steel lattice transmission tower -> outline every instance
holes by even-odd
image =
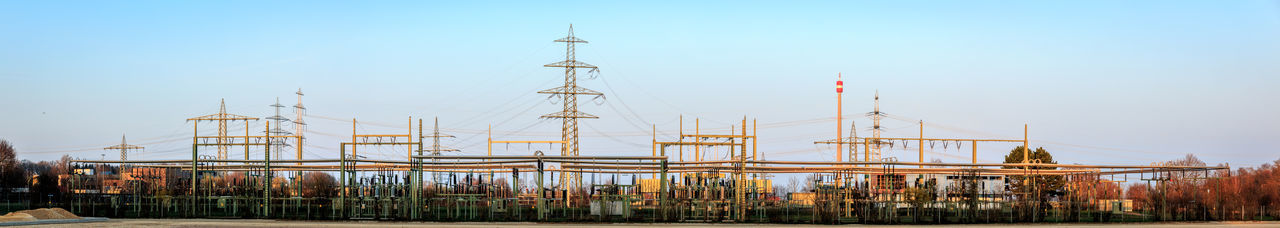
[[[442,152],[456,152],[461,150],[456,149],[443,147],[440,142],[440,138],[455,138],[455,136],[441,133],[439,128],[438,117],[436,117],[434,121],[433,133],[429,136],[419,134],[420,142],[424,138],[433,138],[433,143],[430,149],[419,150],[419,155],[423,155],[422,153],[423,151],[430,152],[430,156],[440,156]],[[421,127],[418,128],[421,130]],[[420,121],[421,126],[421,118]]]
[[[540,91],[537,93],[548,94],[553,94],[562,98],[563,110],[559,112],[543,115],[542,118],[554,118],[563,120],[562,127],[562,140],[566,142],[561,149],[563,156],[577,156],[579,151],[578,144],[578,130],[577,119],[584,118],[594,119],[599,117],[578,111],[577,100],[577,95],[590,95],[599,96],[603,95],[602,93],[577,86],[577,75],[576,69],[581,68],[598,69],[596,66],[576,60],[575,51],[575,47],[577,43],[587,43],[587,41],[578,38],[574,36],[572,25],[570,25],[568,36],[554,41],[566,43],[566,60],[544,65],[544,67],[557,67],[565,69],[565,77],[564,85],[560,87]]]
[[[573,23],[568,28],[568,36],[561,38],[555,42],[564,42],[564,60],[553,63],[543,65],[543,67],[556,68],[564,68],[564,86],[538,91],[538,94],[547,94],[561,96],[564,109],[551,114],[545,114],[542,118],[562,119],[561,134],[561,140],[565,142],[561,149],[561,156],[577,156],[577,119],[596,119],[595,115],[583,113],[577,109],[577,96],[581,95],[596,96],[601,96],[605,94],[577,86],[577,68],[587,68],[593,70],[599,69],[593,65],[577,60],[574,47],[578,44],[586,44],[586,41],[573,35]],[[578,183],[577,177],[566,177]]]
[[[561,149],[561,156],[579,156],[578,119],[584,118],[595,119],[599,117],[578,111],[577,95],[603,96],[603,93],[577,86],[577,68],[586,68],[596,71],[598,67],[577,60],[575,54],[575,46],[579,43],[588,43],[587,41],[574,36],[573,28],[571,23],[567,37],[553,41],[566,43],[566,60],[544,65],[544,67],[553,67],[564,68],[565,77],[563,86],[537,92],[543,94],[551,94],[562,97],[563,110],[559,112],[543,115],[542,118],[562,119],[562,139],[564,143]],[[562,178],[566,178],[573,183],[580,185],[580,180],[577,176],[567,172]]]
[[[133,150],[141,150],[145,148],[141,146],[127,144],[126,138],[122,133],[122,139],[121,144],[115,145],[109,147],[105,147],[104,150],[120,150],[120,160],[127,160],[127,155],[128,151]]]
[[[422,135],[422,119],[419,119],[419,143],[425,138],[433,138],[431,149],[418,149],[418,155],[421,156],[424,151],[429,152],[431,156],[440,156],[442,152],[454,152],[461,151],[458,149],[443,147],[440,142],[440,138],[455,138],[455,136],[441,133],[439,128],[438,117],[434,118],[434,125],[432,134],[429,136]],[[442,172],[433,172],[433,183],[439,183],[442,179]],[[438,161],[436,158],[431,161]]]
[[[280,105],[278,96],[275,104],[269,105],[275,109],[275,115],[264,118],[273,122],[274,127],[270,129],[268,133],[273,136],[282,136],[291,135],[292,133],[283,129],[283,122],[287,122],[291,120],[280,115],[280,109],[287,106]],[[284,148],[291,146],[286,142],[284,138],[269,138],[268,141],[270,141],[272,146],[271,150],[274,154],[273,159],[279,160]]]
[[[878,91],[876,91],[874,104],[875,106],[873,111],[866,114],[867,116],[871,117],[873,121],[872,134],[872,142],[875,146],[870,146],[869,161],[881,161],[881,125],[881,120],[886,114],[880,111],[879,106],[879,98]]]
[[[227,121],[245,121],[245,137],[248,138],[248,121],[254,120],[258,120],[258,118],[226,113],[225,104],[225,100],[221,100],[220,103],[219,113],[201,116],[186,119],[189,121],[218,121],[218,135],[215,140],[218,148],[216,159],[228,159],[228,144],[231,140],[227,135]],[[248,160],[248,147],[245,147],[245,159]]]
[[[296,160],[302,160],[302,143],[305,137],[303,137],[306,125],[306,124],[303,120],[303,116],[306,110],[305,106],[303,106],[302,99],[303,94],[300,87],[296,93],[297,97],[297,104],[293,106],[296,117],[293,121],[295,129],[294,135],[298,136],[296,152]],[[300,161],[297,165],[301,165]]]

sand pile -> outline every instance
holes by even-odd
[[[26,213],[11,212],[7,214],[0,217],[0,222],[11,222],[32,221],[36,221],[37,219],[31,215]]]
[[[65,218],[72,219],[79,219],[82,218],[68,211],[61,208],[48,208],[48,209],[53,211]]]
[[[30,221],[54,219],[80,219],[82,218],[61,208],[40,208],[42,209],[25,210],[12,212],[0,217],[0,222],[26,221]]]

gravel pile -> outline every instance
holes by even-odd
[[[82,218],[61,208],[40,208],[42,209],[25,210],[12,212],[0,217],[0,222],[27,221],[45,220],[54,219],[80,219]]]

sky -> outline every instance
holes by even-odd
[[[296,105],[300,88],[306,108],[304,158],[336,158],[339,141],[350,141],[352,117],[358,119],[358,134],[397,134],[417,131],[416,120],[423,117],[429,133],[432,118],[439,117],[441,131],[458,137],[442,139],[442,145],[461,149],[460,155],[486,155],[486,128],[492,127],[494,140],[558,140],[561,122],[537,117],[560,110],[561,105],[538,91],[562,85],[563,70],[541,65],[564,60],[565,46],[551,41],[565,36],[571,23],[578,37],[591,42],[577,47],[577,59],[600,67],[598,74],[580,73],[579,85],[605,93],[604,98],[580,97],[580,110],[601,117],[581,121],[582,155],[651,155],[651,140],[672,141],[681,129],[693,131],[696,118],[702,133],[728,133],[745,119],[758,122],[759,151],[765,160],[836,160],[835,147],[812,143],[836,137],[836,95],[833,87],[839,74],[844,79],[844,130],[855,124],[858,136],[870,136],[873,96],[879,92],[881,110],[891,115],[882,122],[885,137],[918,137],[922,120],[925,137],[1022,139],[1024,123],[1033,147],[1044,147],[1061,163],[1098,164],[1148,164],[1193,154],[1211,165],[1254,166],[1280,159],[1275,143],[1280,131],[1280,5],[1280,1],[568,1],[376,1],[0,1],[0,138],[15,144],[20,159],[51,160],[66,154],[83,159],[118,159],[118,152],[101,149],[118,143],[122,135],[146,150],[129,155],[130,160],[190,158],[193,123],[184,119],[217,112],[222,99],[229,113],[258,117],[274,116],[273,102]],[[926,145],[926,161],[969,162],[968,142],[960,148]],[[980,143],[977,152],[979,162],[1001,162],[1003,155],[1021,143]],[[539,150],[554,153],[559,148],[543,144],[494,145],[493,154],[527,155]],[[359,149],[373,158],[403,159],[406,148],[385,146]],[[914,141],[905,148],[885,149],[884,156],[912,162],[918,158]],[[215,135],[216,123],[199,122],[200,135]],[[263,134],[265,120],[248,123],[253,135]],[[231,135],[244,135],[244,123],[231,123]],[[280,114],[293,120],[295,112],[287,107]],[[242,149],[232,148],[231,157],[243,156]],[[199,153],[211,155],[215,149],[205,147]],[[710,160],[725,153],[712,150]]]

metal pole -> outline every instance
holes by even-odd
[[[668,167],[666,158],[661,162],[660,183],[660,187],[658,195],[659,195],[659,211],[663,218],[663,220],[666,220],[667,211],[666,204],[667,181],[667,169]]]
[[[488,156],[492,156],[492,128],[490,124],[487,128],[487,154]],[[509,143],[508,146],[509,148]]]
[[[746,171],[745,173],[746,165],[746,151],[745,140],[747,140],[746,135],[746,117],[744,116],[741,127],[742,141],[743,145],[739,147],[738,171],[736,185],[736,202],[737,206],[735,212],[737,221],[741,222],[745,221],[746,204],[745,200],[746,186]]]
[[[695,146],[695,161],[701,161],[702,156],[700,150],[701,146]],[[695,134],[700,134],[700,118],[695,118]],[[701,137],[695,137],[695,142],[697,143],[701,143]]]
[[[197,200],[198,182],[199,184],[198,175],[198,143],[198,120],[193,123],[193,131],[195,132],[193,135],[192,158],[191,167],[192,176],[191,183],[192,183],[191,192],[190,196],[191,208],[190,212],[193,218],[196,214],[197,208]]]
[[[871,148],[870,140],[869,138],[864,138],[864,161],[870,161],[870,146]],[[864,165],[864,167],[869,167],[869,165]]]
[[[536,185],[537,183],[536,205],[535,207],[538,220],[542,221],[545,220],[545,214],[546,206],[544,197],[545,191],[543,187],[544,164],[541,158],[537,158],[537,174]]]
[[[412,212],[411,219],[417,219],[420,213],[421,207],[421,203],[420,199],[422,194],[423,177],[422,174],[422,166],[421,159],[415,159],[411,157],[410,160],[414,167],[413,172],[411,175],[414,178],[412,190],[413,189],[412,197],[413,202],[412,204],[414,208],[410,211]],[[418,139],[418,155],[422,157],[423,147],[423,122],[421,118],[419,118]]]
[[[270,164],[271,151],[270,150],[272,140],[270,138],[270,123],[268,120],[266,123],[266,144],[267,144],[264,148],[264,166],[265,170],[264,174],[265,180],[263,183],[264,187],[264,200],[263,205],[264,217],[270,218],[271,206],[271,188],[272,176]]]
[[[245,125],[245,131],[246,133],[244,138],[245,138],[244,142],[245,146],[244,145],[245,153],[245,160],[249,160],[249,135],[250,135],[248,119],[244,121]],[[268,137],[266,140],[270,141],[271,139]],[[267,130],[270,131],[269,127]]]
[[[339,219],[346,219],[345,208],[345,201],[347,193],[347,180],[346,176],[347,172],[346,170],[347,166],[345,148],[346,150],[347,143],[340,143],[340,163],[339,167],[340,175],[341,188],[340,195],[340,199],[336,206],[339,208]]]
[[[412,121],[412,117],[410,116],[409,118],[408,131],[406,135],[406,139],[408,142],[406,150],[406,154],[408,158],[412,158],[413,156],[413,139],[412,135],[413,131]]]
[[[972,162],[973,164],[977,164],[977,159],[976,155],[977,147],[977,142],[976,140],[971,142],[972,150]]]
[[[352,157],[355,158],[359,155],[358,154],[357,147],[355,146],[357,142],[356,139],[356,127],[357,122],[355,118],[353,118],[352,121]]]

